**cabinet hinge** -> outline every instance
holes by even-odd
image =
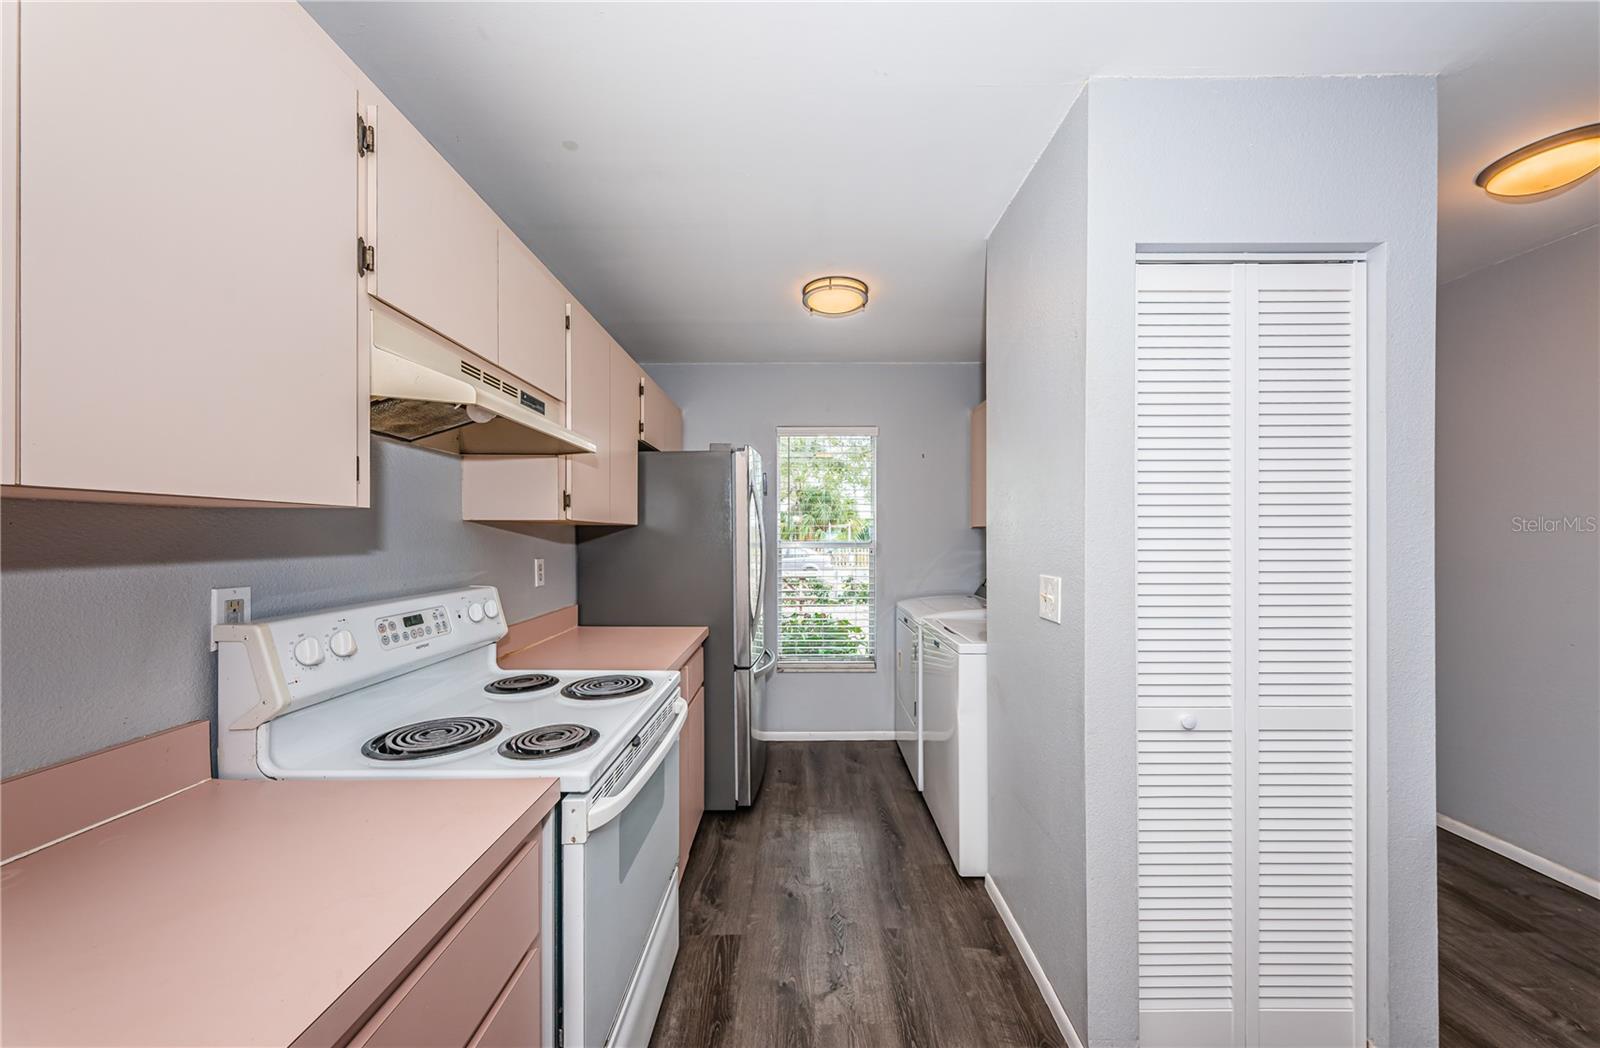
[[[645,395],[645,382],[642,377],[639,381],[639,395],[642,399]]]
[[[570,492],[563,492],[563,510],[570,510],[572,506],[572,500]]]
[[[375,127],[367,123],[362,115],[358,114],[356,123],[358,156],[365,156],[376,151],[376,132]]]
[[[570,314],[565,316],[564,321],[564,329],[570,331],[572,327],[572,319]]]
[[[358,236],[357,243],[358,276],[375,271],[375,247],[367,243],[363,237]]]
[[[361,460],[359,456],[356,456],[356,462],[355,473],[357,482],[359,483],[361,476]]]

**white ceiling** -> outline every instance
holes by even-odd
[[[1491,198],[1472,181],[1489,162],[1539,138],[1600,120],[1600,3],[1537,5],[1539,14],[1459,66],[1448,67],[1440,81],[1440,120],[1439,278],[1441,283],[1547,243],[1600,222],[1600,175],[1551,196],[1519,202]]]
[[[1536,137],[1600,118],[1600,3],[964,4],[557,4],[308,2],[312,14],[623,344],[642,361],[958,361],[979,359],[985,238],[1084,83],[1094,75],[1207,76],[1441,73],[1441,279],[1460,274],[1592,224],[1600,214],[1600,178],[1556,199],[1512,206],[1489,201],[1470,182],[1483,163]],[[808,317],[797,302],[803,280],[836,271],[866,279],[874,294],[867,312],[841,321]]]

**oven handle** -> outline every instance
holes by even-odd
[[[688,713],[688,705],[680,695],[674,702],[676,713],[671,727],[662,734],[662,740],[654,752],[634,775],[622,793],[603,799],[589,807],[586,823],[587,831],[592,833],[616,818],[645,786],[670,753],[673,744],[678,738]]]

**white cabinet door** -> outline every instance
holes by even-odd
[[[426,326],[488,360],[497,361],[497,266],[499,221],[493,212],[399,111],[389,105],[375,112],[376,149],[372,156],[376,171],[374,250],[375,264],[368,289],[377,297]]]
[[[557,400],[565,398],[567,370],[565,317],[569,297],[564,287],[507,227],[498,225],[498,363],[504,369]]]
[[[271,4],[38,4],[23,4],[21,15],[20,483],[31,486],[165,496],[349,506],[360,503],[359,463],[368,433],[358,341],[356,87],[338,66],[319,30],[299,6]]]
[[[1136,346],[1136,488],[1139,928],[1141,1043],[1151,1045],[1356,1046],[1365,1037],[1365,559],[1365,264],[1140,265]]]

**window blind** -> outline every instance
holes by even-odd
[[[875,600],[876,520],[876,429],[797,429],[783,428],[778,435],[779,664],[791,668],[869,668],[876,665]]]

